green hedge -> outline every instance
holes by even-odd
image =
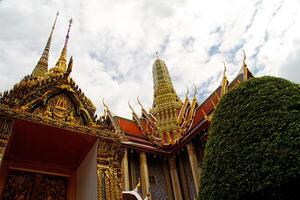
[[[221,100],[214,114],[209,132],[205,153],[203,171],[201,179],[199,199],[203,200],[242,199],[300,199],[300,193],[300,86],[296,84],[283,79],[272,77],[264,77],[260,78],[256,78],[240,84],[236,89],[227,93]]]

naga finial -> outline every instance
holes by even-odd
[[[186,94],[186,98],[188,98],[189,92],[189,88],[190,87],[186,86],[187,90]]]
[[[105,105],[104,96],[102,99],[102,103],[104,107],[107,107],[106,103]]]
[[[224,66],[224,74],[227,70],[227,66],[225,61],[222,61],[222,62]]]
[[[128,100],[128,104],[130,109],[134,112],[134,110],[131,105],[130,102],[130,100]]]
[[[245,49],[241,49],[243,53],[243,65],[246,65],[246,61],[245,63],[246,59],[246,54],[244,50]]]
[[[68,64],[67,70],[65,74],[67,78],[68,78],[71,72],[72,72],[73,64],[73,56],[71,56],[71,57]]]
[[[197,88],[195,84],[194,85],[194,99],[196,96],[197,92]]]
[[[139,105],[140,105],[143,110],[144,108],[139,99],[139,96],[137,96],[137,101]]]

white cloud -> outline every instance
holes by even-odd
[[[56,11],[60,9],[60,15],[54,35],[50,57],[50,66],[54,65],[61,50],[69,18],[73,16],[74,22],[71,32],[68,54],[74,56],[74,70],[71,75],[88,97],[92,99],[98,109],[97,113],[102,113],[101,99],[105,98],[106,102],[116,114],[129,117],[131,112],[127,104],[129,99],[138,112],[138,107],[135,97],[139,96],[147,108],[151,107],[153,95],[152,76],[152,64],[155,58],[155,52],[159,51],[161,57],[167,64],[176,89],[179,95],[185,95],[186,86],[192,87],[195,83],[201,93],[201,100],[218,86],[223,68],[221,60],[226,60],[228,64],[229,77],[233,79],[241,65],[242,54],[240,49],[244,48],[247,52],[249,68],[257,75],[269,75],[282,76],[300,83],[298,64],[299,60],[300,38],[298,33],[300,29],[300,2],[296,0],[285,1],[277,0],[240,1],[194,0],[173,1],[169,0],[118,0],[114,1],[104,0],[92,0],[82,1],[68,0],[63,2],[58,0],[46,1],[35,0],[31,1],[17,1],[1,0],[0,5],[0,28],[0,91],[9,89],[23,77],[32,71],[45,45]]]

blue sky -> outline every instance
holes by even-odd
[[[100,115],[103,110],[101,99],[103,98],[115,114],[130,117],[131,112],[127,104],[129,99],[138,112],[139,108],[135,98],[139,96],[145,107],[150,108],[153,100],[152,65],[156,57],[154,52],[159,51],[159,57],[165,61],[169,69],[177,93],[182,97],[185,93],[186,87],[193,88],[194,83],[199,91],[199,102],[203,101],[220,83],[223,67],[222,60],[226,61],[228,66],[228,74],[230,81],[237,75],[242,63],[242,48],[247,52],[247,62],[250,69],[256,76],[269,75],[283,77],[299,83],[300,79],[300,0],[294,0],[229,0],[225,1],[211,0],[207,1],[197,0],[183,0],[179,1],[165,0],[87,0],[83,1],[73,0],[33,0],[29,1],[13,0],[0,0],[0,91],[10,89],[24,76],[31,73],[39,58],[47,40],[56,12],[60,9],[60,14],[53,37],[49,63],[50,68],[54,66],[63,45],[69,18],[73,18],[68,50],[68,57],[74,56],[74,66],[71,76],[96,106]]]

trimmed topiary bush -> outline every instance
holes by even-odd
[[[264,77],[252,79],[243,83],[235,89],[229,92],[221,99],[220,103],[215,111],[210,128],[205,153],[203,171],[201,179],[201,183],[199,199],[204,200],[241,199],[300,199],[300,86],[296,84],[283,79],[272,77]]]

